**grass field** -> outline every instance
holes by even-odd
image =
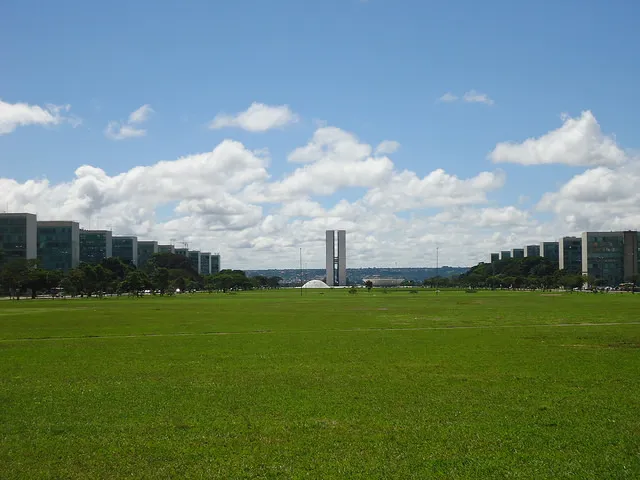
[[[514,293],[408,292],[325,292],[300,290],[132,299],[0,301],[0,478],[399,478],[640,478],[640,295],[618,295]]]

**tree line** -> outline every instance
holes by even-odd
[[[34,298],[39,295],[101,297],[105,295],[120,295],[125,294],[137,296],[147,293],[162,295],[198,291],[222,291],[279,288],[280,277],[247,277],[242,270],[222,270],[217,274],[203,276],[196,272],[187,258],[183,256],[169,253],[154,254],[148,262],[139,268],[116,257],[103,259],[98,265],[82,263],[77,267],[65,272],[40,268],[39,260],[30,260],[20,259],[6,260],[0,251],[0,293],[18,299],[28,293]]]
[[[580,273],[558,269],[558,263],[542,257],[526,257],[500,260],[490,263],[482,262],[470,269],[465,273],[453,278],[431,278],[424,281],[425,286],[476,288],[485,288],[540,289],[544,290],[562,287],[569,290],[580,288],[585,284],[596,286],[603,282],[584,276]]]

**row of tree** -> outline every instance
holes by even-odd
[[[0,294],[7,294],[18,299],[28,292],[34,298],[41,294],[79,296],[95,296],[128,294],[138,296],[146,292],[160,295],[198,291],[221,291],[278,288],[281,280],[277,277],[247,277],[242,270],[223,270],[213,275],[201,276],[194,270],[186,257],[168,253],[154,255],[144,266],[138,268],[115,257],[105,259],[98,265],[84,263],[66,272],[46,270],[40,268],[38,260],[17,259],[3,262],[0,254]]]
[[[468,288],[492,288],[535,289],[550,289],[562,287],[568,289],[580,288],[584,285],[599,286],[601,281],[584,276],[578,273],[558,269],[558,263],[542,257],[527,257],[500,260],[492,263],[480,263],[465,273],[453,278],[431,278],[424,281],[425,286],[438,286],[443,287],[454,286]]]

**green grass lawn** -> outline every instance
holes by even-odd
[[[300,290],[187,296],[74,300],[0,301],[0,479],[15,478],[375,478],[640,478],[640,295],[620,295],[513,293],[409,292],[403,289],[384,295],[380,289],[351,295],[343,290],[325,292]]]

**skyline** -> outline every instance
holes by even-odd
[[[0,7],[0,39],[9,47],[0,53],[4,75],[0,77],[0,210],[37,213],[39,220],[75,220],[87,228],[110,228],[118,235],[137,235],[141,240],[178,241],[220,252],[228,266],[247,269],[296,268],[301,247],[310,266],[323,266],[325,230],[349,230],[349,267],[373,266],[433,266],[438,248],[441,264],[470,266],[486,260],[488,253],[592,231],[640,229],[640,168],[637,137],[640,103],[633,80],[640,64],[633,51],[640,38],[633,25],[640,6],[626,2],[544,2],[527,8],[498,0],[480,6],[461,0],[430,8],[422,2],[335,0],[302,6],[297,2],[281,0],[265,5],[254,0],[214,6],[198,1],[182,8],[170,2],[114,2],[100,7],[70,0],[55,7],[11,0]]]

